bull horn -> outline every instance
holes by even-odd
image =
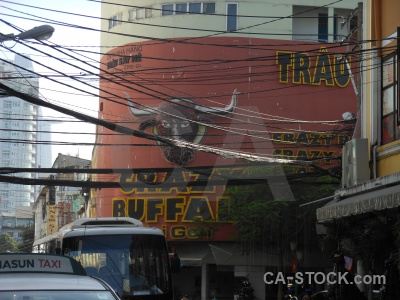
[[[215,107],[207,107],[198,105],[197,104],[195,108],[199,111],[203,112],[204,113],[210,113],[214,114],[223,115],[233,112],[237,105],[237,89],[235,89],[232,96],[230,104],[223,108]]]
[[[141,109],[135,108],[134,104],[129,95],[129,94],[123,91],[123,92],[126,96],[128,103],[129,108],[132,114],[133,115],[137,117],[141,117],[153,115],[155,114],[154,110],[149,108],[143,109]]]

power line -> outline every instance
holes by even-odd
[[[109,100],[113,101],[114,103],[114,100],[108,99]],[[206,125],[210,127],[210,125],[208,124]],[[142,92],[144,91],[139,91]],[[219,129],[221,129],[220,127]],[[224,130],[226,130],[225,128]],[[153,91],[154,91],[154,90],[153,89]],[[154,95],[153,94],[153,96],[154,96]],[[204,124],[203,123],[203,125],[204,125]],[[263,125],[263,124],[262,123],[262,125]],[[211,127],[212,127],[212,126],[211,125]]]
[[[0,88],[6,91],[8,94],[13,95],[33,104],[34,104],[50,108],[57,111],[67,114],[94,124],[99,125],[114,131],[152,140],[156,140],[165,144],[179,147],[188,148],[194,150],[212,153],[225,157],[231,157],[242,158],[251,161],[264,161],[286,163],[300,163],[297,161],[282,159],[269,158],[259,154],[259,155],[247,153],[231,150],[219,149],[215,147],[206,146],[195,144],[189,142],[162,137],[149,134],[129,128],[92,117],[64,108],[55,105],[44,101],[38,98],[16,91],[0,82]],[[307,162],[303,162],[301,163],[308,164]]]

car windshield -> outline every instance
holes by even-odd
[[[115,300],[116,298],[108,291],[74,291],[66,290],[62,291],[58,290],[48,291],[30,290],[28,291],[0,291],[0,299],[3,300],[74,300],[78,299],[83,300]]]

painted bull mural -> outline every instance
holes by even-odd
[[[144,119],[140,124],[139,129],[143,131],[149,128],[152,128],[153,133],[159,136],[192,143],[199,144],[203,138],[206,131],[206,124],[212,123],[211,117],[227,115],[233,112],[237,105],[237,93],[235,89],[232,95],[230,103],[224,107],[208,107],[197,104],[194,100],[182,97],[176,98],[172,98],[162,103],[157,107],[153,108],[147,107],[143,109],[136,108],[128,93],[123,92],[126,96],[131,114],[136,118]],[[165,160],[181,166],[184,166],[194,159],[195,155],[193,149],[182,147],[166,145],[159,143],[162,155]]]

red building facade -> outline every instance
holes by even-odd
[[[310,161],[322,168],[332,168],[340,164],[341,147],[351,138],[351,124],[343,122],[343,114],[347,112],[355,113],[357,103],[348,66],[355,67],[352,62],[343,58],[346,48],[336,44],[326,44],[264,39],[254,39],[234,37],[197,38],[190,42],[182,38],[167,42],[151,41],[123,45],[110,50],[102,58],[100,118],[134,130],[137,134],[125,135],[99,127],[92,163],[94,168],[132,169],[128,174],[107,176],[107,180],[120,182],[121,188],[96,190],[92,196],[91,216],[130,216],[141,220],[147,225],[161,228],[169,240],[201,241],[192,228],[195,220],[218,221],[218,212],[221,201],[230,201],[225,192],[227,178],[245,178],[250,163],[299,162],[300,166],[293,164],[293,172],[306,172],[311,170]],[[228,241],[233,239],[234,229],[231,224],[225,224],[223,229],[207,236],[207,240]],[[152,134],[161,140],[151,140],[141,137],[141,133]],[[93,179],[104,180],[102,175]]]

